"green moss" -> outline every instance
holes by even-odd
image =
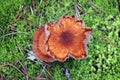
[[[27,59],[28,55],[26,51],[25,52],[26,49],[31,50],[32,50],[33,37],[35,31],[38,27],[39,25],[43,25],[48,22],[53,22],[59,20],[60,17],[64,15],[75,15],[74,2],[74,0],[61,0],[63,1],[49,0],[45,1],[43,0],[37,1],[39,0],[35,0],[36,3],[35,10],[32,6],[32,0],[27,1],[25,0],[1,0],[0,3],[0,42],[1,40],[0,47],[0,79],[2,79],[3,75],[8,79],[10,80],[14,79],[18,79],[22,80],[26,79],[26,75],[23,71],[26,70],[28,75],[29,79],[32,80],[36,77],[38,77],[40,73],[41,73],[43,68],[43,64],[41,62],[37,61],[38,62],[33,62]],[[62,67],[66,67],[69,71],[71,76],[71,80],[116,80],[120,79],[119,75],[120,71],[120,63],[119,65],[120,59],[120,37],[118,33],[119,31],[120,33],[120,17],[118,11],[119,13],[116,3],[117,5],[117,0],[95,0],[92,2],[93,6],[89,0],[79,0],[77,3],[80,5],[83,10],[83,14],[81,17],[85,22],[87,26],[89,26],[94,29],[89,43],[88,51],[89,53],[87,58],[80,60],[75,60],[71,58],[64,62],[56,62],[50,63],[51,69],[51,71],[44,71],[45,75],[45,77],[49,78],[53,77],[56,80],[67,80],[66,76],[65,75],[62,70]],[[15,27],[15,29],[13,29],[7,28],[11,25]],[[18,14],[19,18],[15,21],[15,19]],[[96,13],[95,8],[99,8],[97,12]],[[11,64],[14,66],[8,65],[6,64]]]

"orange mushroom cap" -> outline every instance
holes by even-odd
[[[87,56],[87,44],[90,36],[92,32],[92,30],[91,28],[87,28],[82,20],[76,20],[78,19],[74,16],[63,16],[59,21],[52,23],[47,24],[44,26],[39,28],[36,32],[34,36],[34,40],[33,49],[35,52],[36,56],[42,60],[46,61],[47,62],[51,62],[57,60],[64,62],[62,61],[64,61],[70,56],[76,59],[80,59]]]
[[[45,37],[44,26],[42,26],[35,32],[34,37],[33,49],[37,57],[42,60],[48,62],[52,62],[53,60],[53,58],[47,54],[47,52],[45,48],[46,47],[45,44]]]

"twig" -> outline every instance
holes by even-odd
[[[120,0],[117,0],[118,6],[118,10],[120,14]]]
[[[36,0],[32,0],[32,6],[35,16],[36,14]]]
[[[1,72],[0,73],[0,79],[5,80],[7,80],[5,75]]]
[[[0,27],[0,32],[1,30],[3,35],[4,33],[3,28],[2,30]],[[3,36],[2,43],[4,41],[4,37]]]
[[[120,47],[120,46],[119,46],[112,42],[107,39],[103,39],[102,41],[106,43],[116,47]]]
[[[62,70],[66,76],[68,80],[72,80],[70,78],[70,74],[67,68],[63,67]]]
[[[19,20],[23,14],[19,13],[23,10],[24,6],[20,6],[16,16],[15,17],[12,23],[12,24]]]
[[[76,0],[74,0],[74,6],[76,13],[77,18],[81,19],[81,15],[83,11],[83,9],[77,4]]]
[[[0,38],[1,38],[11,35],[15,34],[22,33],[29,35],[27,32],[16,31],[18,32],[14,32],[1,36]]]
[[[90,5],[95,11],[95,12],[99,13],[104,12],[102,13],[106,13],[97,6],[90,0],[88,0],[88,1]]]
[[[23,72],[26,76],[25,75],[26,79],[27,80],[29,79],[29,77],[28,73],[27,68],[26,69],[22,63],[21,63],[19,59],[18,60],[19,64],[21,65],[24,70],[24,72]]]
[[[44,76],[45,68],[46,70],[46,65],[44,65],[42,70],[39,76],[39,77],[43,77]]]
[[[0,68],[4,68],[6,66],[10,66],[14,68],[23,75],[24,75],[17,67],[12,64],[8,63],[7,64],[1,65]]]

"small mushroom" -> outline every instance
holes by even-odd
[[[80,59],[87,56],[87,44],[90,36],[92,32],[92,28],[90,28],[86,27],[84,21],[80,20],[79,20],[74,16],[62,16],[59,21],[53,23],[49,23],[43,26],[42,26],[35,32],[34,37],[33,49],[37,57],[42,60],[48,62],[52,62],[57,60],[62,62],[66,60],[70,56],[74,58],[75,59]]]
[[[53,58],[48,54],[47,53],[45,43],[45,37],[46,37],[44,29],[45,29],[44,26],[42,26],[35,32],[34,37],[33,50],[35,53],[36,57],[37,57],[42,60],[48,62],[52,62],[53,60]]]

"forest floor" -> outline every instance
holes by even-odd
[[[27,0],[0,0],[0,79],[3,80],[31,80],[43,78],[51,80],[67,80],[67,76],[64,74],[67,72],[63,71],[63,67],[64,68],[69,71],[68,74],[70,75],[70,79],[73,80],[116,80],[120,79],[120,0],[73,0]],[[81,19],[85,22],[87,26],[91,27],[93,30],[93,32],[88,45],[88,54],[87,58],[79,60],[75,60],[71,58],[68,59],[64,62],[54,61],[56,62],[48,63],[49,67],[45,69],[45,64],[43,61],[39,60],[31,61],[33,60],[28,59],[29,55],[27,54],[29,54],[27,50],[32,51],[33,37],[34,33],[40,25],[43,25],[49,22],[53,22],[59,20],[61,16],[68,15],[76,15],[76,13],[80,14]]]

